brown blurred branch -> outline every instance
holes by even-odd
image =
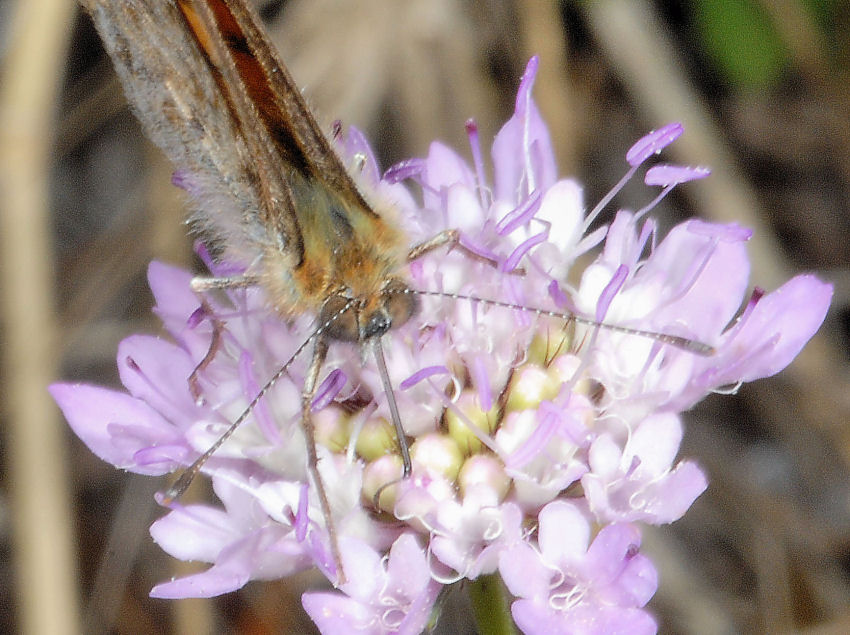
[[[74,6],[69,0],[21,0],[14,9],[0,101],[0,206],[4,338],[3,354],[6,395],[7,441],[11,475],[16,562],[19,630],[24,634],[79,633],[76,587],[77,571],[74,554],[63,430],[45,387],[54,376],[55,346],[47,179],[52,139],[51,131]]]

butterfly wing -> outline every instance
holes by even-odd
[[[220,71],[213,67],[174,0],[81,0],[90,14],[119,75],[128,101],[150,137],[178,168],[174,178],[195,198],[197,208],[190,218],[195,228],[245,262],[250,264],[270,243],[288,257],[294,268],[302,260],[300,231],[292,209],[292,198],[280,158],[273,157],[275,144],[265,138],[265,127],[251,108],[234,109],[234,91],[224,89]]]
[[[342,164],[319,127],[294,81],[266,36],[255,11],[243,0],[207,0],[200,2],[189,0],[177,0],[202,47],[214,64],[226,74],[232,69],[224,60],[229,56],[235,74],[224,87],[240,86],[248,98],[248,103],[255,108],[269,139],[274,143],[281,157],[306,178],[323,181],[330,189],[365,211],[371,211],[349,174]],[[209,37],[207,30],[216,28],[220,37]]]

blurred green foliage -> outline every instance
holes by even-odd
[[[752,0],[702,0],[693,4],[695,25],[702,39],[705,52],[714,63],[718,71],[733,89],[746,90],[757,90],[774,83],[790,63],[788,52],[771,20],[760,3]]]

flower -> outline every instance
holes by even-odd
[[[655,164],[645,172],[645,184],[663,189],[642,210],[619,210],[611,222],[588,233],[588,227],[624,183],[683,132],[675,123],[646,135],[627,152],[627,174],[608,196],[585,215],[580,184],[558,178],[548,133],[531,96],[538,61],[533,57],[520,84],[515,112],[493,141],[493,183],[487,180],[476,127],[468,123],[473,165],[439,142],[423,158],[404,161],[381,176],[368,144],[356,129],[340,142],[340,154],[358,164],[361,186],[381,213],[392,211],[413,246],[447,229],[459,229],[458,248],[429,253],[409,264],[409,283],[422,295],[419,315],[382,337],[412,460],[412,474],[405,478],[381,377],[348,343],[332,343],[312,406],[321,478],[330,501],[331,519],[324,516],[308,472],[299,398],[310,360],[302,353],[314,330],[314,315],[283,320],[269,310],[260,288],[239,289],[199,301],[186,272],[154,262],[148,274],[158,313],[173,341],[147,336],[131,336],[119,346],[118,366],[127,394],[86,385],[56,384],[50,390],[76,432],[98,456],[123,469],[154,475],[176,471],[208,449],[261,392],[246,422],[203,465],[223,506],[171,504],[171,511],[150,529],[155,539],[174,557],[211,562],[208,571],[161,584],[152,592],[159,597],[211,596],[237,589],[250,580],[276,578],[315,565],[340,589],[304,595],[303,604],[323,632],[414,633],[424,628],[441,586],[498,572],[515,598],[512,615],[525,633],[653,632],[656,624],[644,607],[658,584],[652,563],[640,553],[639,521],[658,525],[679,519],[708,483],[694,461],[676,461],[682,433],[680,413],[714,390],[776,373],[789,363],[824,320],[832,288],[811,276],[798,276],[770,295],[757,289],[736,319],[748,286],[747,228],[690,220],[660,238],[648,211],[675,186],[708,175],[707,169]],[[220,275],[246,264],[206,259],[212,272]],[[600,247],[594,261],[574,276],[578,257]],[[421,202],[400,182],[409,181],[421,188]],[[341,561],[333,557],[334,534]],[[194,183],[185,173],[176,182]]]
[[[425,552],[413,534],[405,533],[398,537],[392,545],[384,564],[382,555],[366,544],[347,539],[343,541],[343,565],[350,573],[350,579],[340,587],[347,594],[327,593],[305,593],[302,600],[305,609],[323,632],[334,633],[356,632],[381,634],[390,633],[417,635],[423,632],[430,616],[430,611],[441,586],[432,577]]]
[[[520,542],[501,552],[499,558],[499,570],[509,590],[519,598],[512,606],[512,614],[517,624],[524,632],[585,634],[606,633],[655,633],[656,623],[642,608],[654,594],[657,586],[657,573],[648,558],[639,553],[640,534],[634,525],[616,523],[604,526],[590,543],[591,529],[586,517],[575,505],[562,501],[552,501],[539,512],[538,549],[532,548],[528,543]]]

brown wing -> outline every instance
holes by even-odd
[[[220,80],[174,0],[82,0],[102,38],[123,85],[126,96],[150,137],[166,154],[178,169],[187,173],[186,186],[199,199],[199,208],[190,219],[200,228],[249,263],[270,240],[285,250],[295,267],[301,260],[301,238],[280,159],[270,148],[275,145],[263,142],[264,125],[250,108],[234,108],[233,91],[225,91]]]
[[[202,46],[217,66],[226,57],[230,57],[239,82],[256,111],[269,137],[284,160],[306,177],[326,182],[330,189],[363,210],[371,210],[314,119],[295,83],[266,36],[256,13],[245,0],[178,0],[178,4],[185,14],[189,23],[194,23],[193,14],[200,18],[202,29],[193,28]],[[211,37],[202,30],[218,29],[221,38]]]

